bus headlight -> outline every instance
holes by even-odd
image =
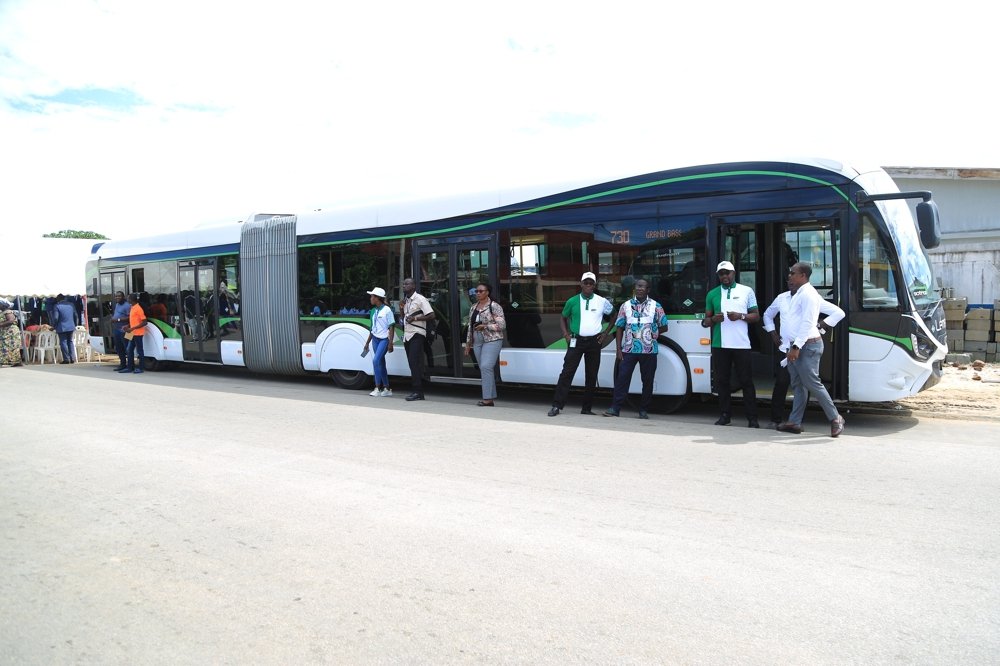
[[[933,341],[918,333],[911,333],[910,337],[913,353],[920,359],[925,360],[929,358],[933,355],[937,348]]]

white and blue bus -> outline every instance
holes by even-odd
[[[618,304],[632,295],[632,283],[641,277],[650,283],[650,295],[664,304],[670,324],[660,349],[654,392],[665,410],[677,408],[692,394],[712,394],[710,341],[701,325],[707,292],[717,284],[714,268],[723,258],[736,264],[739,282],[753,287],[762,310],[785,286],[786,270],[797,260],[810,262],[814,287],[848,313],[833,333],[822,364],[822,376],[835,400],[877,403],[911,396],[936,382],[946,350],[944,318],[925,249],[939,243],[938,213],[929,192],[901,193],[883,169],[858,170],[830,160],[802,160],[692,166],[579,187],[506,193],[326,212],[255,216],[227,225],[95,245],[86,273],[91,341],[98,350],[111,350],[110,314],[116,290],[141,293],[151,323],[145,351],[152,366],[189,362],[244,366],[254,372],[279,374],[328,373],[339,387],[362,388],[371,385],[371,362],[359,355],[367,334],[368,291],[378,285],[398,299],[403,278],[413,276],[438,313],[425,350],[432,382],[479,383],[479,369],[463,350],[472,286],[487,281],[506,312],[507,337],[499,359],[502,384],[555,385],[566,349],[558,321],[565,301],[579,290],[579,278],[586,270],[598,274],[598,292]],[[755,380],[762,386],[772,383],[778,352],[759,326],[752,333]],[[599,386],[613,386],[614,346],[609,342],[600,367]],[[390,375],[410,374],[401,344],[387,359]],[[920,198],[915,223],[905,199]],[[574,384],[583,386],[582,366]],[[638,373],[631,389],[639,392]]]

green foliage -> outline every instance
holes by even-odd
[[[93,239],[108,240],[108,237],[97,232],[73,230],[63,230],[53,233],[43,234],[43,237],[48,238],[60,238],[83,239]]]

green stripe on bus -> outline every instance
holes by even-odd
[[[899,337],[866,330],[853,327],[849,327],[849,332],[860,334],[887,340],[900,345],[913,352],[912,346],[912,342],[909,337]]]
[[[752,170],[742,170],[684,176],[628,186],[566,200],[522,211],[507,214],[481,221],[442,229],[387,236],[377,236],[319,243],[303,244],[298,247],[308,247],[338,245],[366,241],[390,240],[421,237],[452,233],[481,227],[506,220],[593,200],[621,193],[681,182],[735,176],[751,175],[799,179],[831,188],[857,213],[857,208],[846,193],[831,183],[812,177],[799,174],[772,171]]]
[[[162,320],[154,319],[149,319],[148,322],[154,324],[165,338],[181,338],[180,334],[171,326]]]

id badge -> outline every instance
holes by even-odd
[[[575,336],[570,338],[572,339],[569,342],[569,346],[570,348],[574,348],[576,347],[576,343],[577,341]]]

